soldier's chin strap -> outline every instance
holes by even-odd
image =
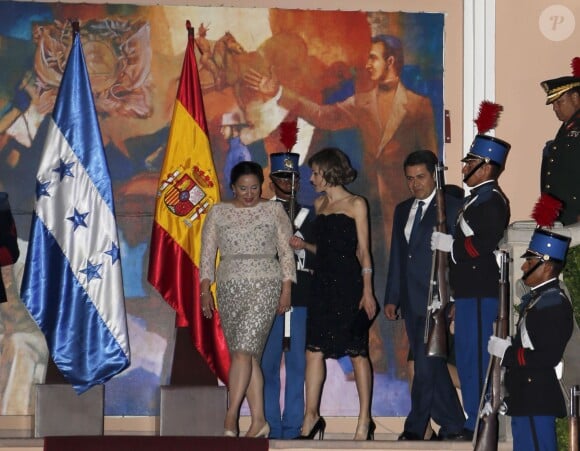
[[[538,262],[531,268],[523,274],[521,278],[522,280],[526,280],[530,275],[544,263],[547,261],[539,257],[538,258]]]
[[[480,159],[480,162],[464,177],[463,182],[464,183],[466,183],[469,178],[480,168],[485,164],[489,162],[484,159]]]
[[[290,190],[283,189],[277,180],[277,177],[273,176],[269,176],[272,182],[282,193],[286,195],[291,196],[295,193],[295,188],[296,181],[297,179],[295,175],[292,175],[291,178],[293,179],[292,181]]]

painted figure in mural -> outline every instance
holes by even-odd
[[[34,412],[35,392],[35,384],[44,382],[48,357],[48,351],[44,337],[20,300],[18,293],[24,264],[23,259],[18,260],[21,246],[24,254],[26,243],[18,241],[14,219],[11,212],[7,193],[0,192],[0,322],[0,415],[29,415]]]
[[[199,70],[202,86],[206,88],[208,83],[203,83],[202,71],[207,70],[211,75],[211,83],[212,87],[221,85],[220,71],[213,59],[211,42],[207,38],[207,33],[209,30],[209,23],[207,27],[202,22],[198,28],[198,35],[195,39],[195,42],[200,55],[198,59],[199,63]]]
[[[562,123],[554,139],[546,143],[543,152],[541,170],[541,192],[547,193],[560,200],[564,204],[558,220],[565,225],[573,224],[579,221],[580,213],[580,193],[578,193],[578,182],[580,175],[580,58],[576,58],[579,73],[572,76],[566,76],[544,81],[540,84],[547,94],[546,104],[551,105],[557,117]]]
[[[229,178],[231,174],[233,167],[240,162],[252,160],[251,155],[245,144],[243,144],[240,138],[240,133],[243,128],[247,126],[242,118],[242,112],[231,112],[229,113],[224,113],[222,116],[220,132],[224,138],[228,141],[229,147],[226,154],[223,179],[229,183]]]
[[[423,440],[431,418],[440,425],[439,438],[445,440],[456,439],[461,436],[465,419],[457,394],[449,373],[446,360],[439,357],[427,357],[424,340],[424,332],[431,279],[432,253],[430,246],[430,235],[437,223],[435,170],[438,160],[434,153],[428,150],[421,150],[410,153],[403,165],[408,187],[412,197],[397,205],[395,210],[385,300],[385,316],[390,320],[396,320],[399,308],[405,321],[406,331],[414,361],[414,375],[411,386],[411,409],[405,422],[403,433],[399,436],[399,440]],[[445,194],[445,205],[448,231],[453,231],[454,220],[462,203],[458,198]]]
[[[279,104],[319,128],[333,130],[356,127],[360,129],[364,144],[363,173],[372,215],[371,227],[373,242],[388,247],[391,236],[392,216],[395,205],[404,199],[407,191],[400,169],[406,156],[417,149],[438,149],[432,106],[429,98],[416,94],[405,87],[400,78],[404,62],[403,46],[398,38],[388,35],[378,35],[372,38],[366,69],[371,80],[371,86],[365,89],[357,89],[354,94],[346,99],[331,105],[320,105],[280,85],[275,74],[267,76],[250,69],[243,78],[250,87],[268,96],[274,96]]]
[[[344,186],[354,180],[356,173],[345,154],[336,148],[326,148],[313,155],[308,161],[312,174],[310,180],[316,192],[323,194],[315,200],[316,217],[314,226],[315,244],[310,244],[303,241],[294,244],[295,248],[302,248],[316,254],[314,265],[314,277],[308,311],[306,349],[306,405],[304,419],[301,430],[301,438],[312,439],[317,435],[322,439],[326,424],[319,412],[319,407],[325,375],[325,358],[351,357],[359,400],[358,422],[354,440],[374,439],[375,424],[371,417],[372,372],[368,352],[370,319],[375,317],[378,306],[373,293],[372,280],[372,261],[369,247],[368,208],[365,199],[346,190]],[[357,318],[367,318],[365,330],[356,327]]]
[[[4,192],[0,192],[0,267],[13,265],[17,261],[20,254],[17,239],[17,232],[8,197],[8,193]],[[0,303],[8,301],[7,300],[6,292],[2,278],[0,276]]]
[[[291,246],[296,248],[295,255],[297,274],[297,283],[292,286],[292,311],[276,317],[265,347],[261,364],[264,377],[264,398],[266,419],[270,426],[270,438],[291,439],[299,436],[304,413],[304,397],[306,324],[307,312],[312,274],[313,254],[305,249],[303,242],[309,243],[313,242],[313,224],[314,214],[311,208],[301,206],[297,201],[296,196],[300,188],[299,155],[295,153],[275,153],[270,156],[271,178],[271,188],[275,195],[275,200],[281,203],[288,214],[293,215],[295,232],[290,242]],[[285,382],[282,412],[280,403],[281,379],[280,375],[282,356],[284,360]],[[289,321],[290,342],[289,349],[283,349],[283,337]]]
[[[497,179],[503,168],[510,145],[504,141],[490,136],[477,134],[469,152],[463,160],[463,181],[470,189],[470,195],[466,198],[456,220],[455,230],[453,234],[434,232],[431,237],[431,248],[450,253],[449,276],[451,290],[455,301],[452,306],[455,322],[455,348],[457,368],[460,380],[463,404],[467,417],[465,424],[464,437],[470,439],[475,428],[489,357],[487,342],[493,331],[493,324],[497,316],[499,299],[499,268],[494,254],[509,222],[509,202],[498,186]]]
[[[532,450],[556,451],[557,445],[555,417],[566,417],[566,405],[555,368],[560,365],[563,354],[573,329],[573,312],[570,300],[560,286],[558,277],[564,266],[570,238],[540,229],[536,229],[526,252],[522,256],[525,260],[521,267],[523,283],[532,290],[522,297],[519,307],[519,316],[515,336],[503,339],[495,336],[490,337],[488,345],[489,354],[500,358],[505,371],[505,378],[507,414],[512,417],[513,449],[517,451]]]
[[[200,272],[200,294],[203,313],[206,318],[212,318],[215,303],[209,285],[217,279],[217,296],[223,328],[231,359],[229,375],[229,404],[224,422],[225,436],[237,436],[239,411],[244,398],[247,397],[251,416],[251,423],[246,437],[268,437],[270,428],[264,416],[263,378],[259,362],[276,313],[282,314],[291,309],[291,284],[296,281],[296,266],[293,252],[289,243],[292,233],[292,225],[281,203],[268,201],[261,198],[262,186],[264,179],[262,169],[256,162],[241,162],[233,168],[230,180],[234,196],[233,201],[217,203],[209,212],[203,227]],[[216,278],[215,261],[218,248],[221,256]]]

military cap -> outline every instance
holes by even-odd
[[[270,174],[273,176],[280,177],[284,178],[289,177],[293,174],[299,177],[299,160],[300,156],[298,153],[284,152],[274,153],[270,155],[270,164],[271,170]]]
[[[571,238],[543,229],[537,228],[533,234],[527,250],[521,257],[524,258],[535,257],[546,261],[549,260],[555,260],[561,262],[565,261],[567,251],[571,242]]]
[[[546,93],[547,97],[546,101],[546,105],[551,104],[559,98],[565,93],[572,89],[580,87],[580,77],[569,76],[566,76],[540,82],[542,87]]]
[[[479,160],[485,160],[487,163],[492,162],[500,166],[504,165],[507,155],[507,153],[512,146],[508,143],[498,138],[487,135],[479,134],[475,136],[468,154],[460,161],[465,162],[476,159]]]

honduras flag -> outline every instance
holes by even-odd
[[[80,394],[97,384],[102,384],[130,365],[130,352],[125,311],[119,246],[110,178],[79,34],[75,30],[73,42],[56,101],[36,180],[36,203],[32,218],[30,239],[20,297],[44,334],[53,360],[64,376]]]

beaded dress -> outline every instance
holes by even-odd
[[[207,216],[202,233],[200,272],[200,279],[217,280],[217,302],[223,329],[230,353],[236,351],[247,352],[260,358],[276,312],[283,280],[296,280],[294,254],[289,244],[292,228],[288,217],[282,206],[276,202],[264,201],[252,207],[237,207],[231,203],[221,203],[214,205]],[[218,248],[220,253],[220,261],[216,276],[214,263]]]
[[[354,356],[368,356],[368,333],[361,337],[354,337],[351,331],[351,327],[356,317],[363,290],[363,280],[361,274],[361,267],[356,255],[357,241],[356,225],[354,219],[342,214],[331,214],[327,215],[318,215],[315,220],[315,239],[317,248],[314,269],[314,276],[307,320],[307,350],[323,352],[325,358],[338,358],[345,355]]]

